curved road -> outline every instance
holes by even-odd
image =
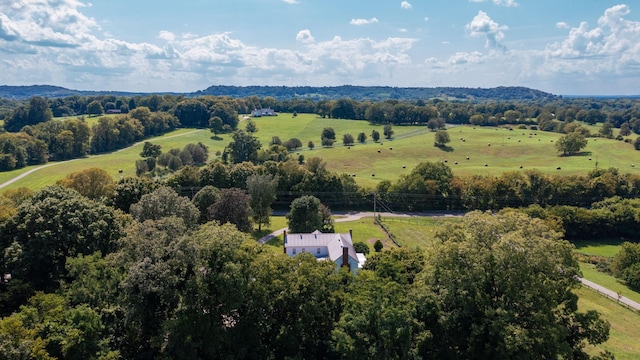
[[[0,189],[12,184],[21,179],[37,171],[50,166],[59,165],[87,158],[78,158],[59,162],[50,163],[34,168],[23,173],[1,184],[0,185]],[[202,130],[194,130],[185,133],[167,136],[161,139],[165,139],[187,135]],[[144,143],[145,141],[149,141],[149,139],[132,144],[131,146],[116,150],[115,153],[120,152],[139,145]],[[92,158],[106,155],[108,154],[99,154],[88,157],[88,158]]]

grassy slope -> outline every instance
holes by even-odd
[[[141,143],[125,149],[105,154],[97,155],[62,163],[49,162],[50,166],[43,168],[11,185],[7,186],[3,190],[24,186],[34,189],[38,189],[50,185],[63,178],[67,174],[92,167],[98,167],[104,169],[116,179],[122,176],[135,176],[135,161],[142,159],[139,155],[143,148]],[[220,141],[212,141],[208,130],[181,129],[150,140],[155,144],[161,145],[164,152],[172,148],[182,148],[188,143],[202,142],[207,144],[212,154],[217,150],[222,150],[226,144],[225,137]],[[0,173],[0,183],[2,183],[39,166],[33,166],[13,171]],[[124,170],[122,174],[118,173],[120,169]]]
[[[607,320],[611,323],[610,336],[608,341],[594,348],[589,346],[588,349],[593,355],[598,354],[604,350],[608,350],[614,354],[618,360],[633,359],[637,359],[640,355],[640,329],[637,325],[640,321],[640,315],[606,298],[587,288],[583,287],[575,291],[579,298],[579,311],[595,310],[599,312],[602,318]]]
[[[597,271],[593,264],[580,263],[580,268],[585,278],[607,288],[620,294],[636,302],[640,303],[640,294],[627,286],[621,281],[605,273]]]
[[[374,128],[382,133],[382,125],[372,125],[365,121],[324,119],[311,114],[303,114],[294,118],[289,114],[282,114],[277,117],[264,117],[255,120],[259,130],[256,135],[266,147],[273,137],[278,135],[283,142],[294,136],[302,141],[304,147],[296,151],[307,157],[317,156],[326,160],[329,170],[354,174],[359,185],[372,188],[382,180],[396,180],[400,175],[409,173],[420,161],[446,161],[456,175],[492,174],[498,175],[506,171],[521,171],[534,168],[550,174],[584,174],[597,165],[602,168],[617,167],[623,172],[640,173],[640,152],[634,150],[631,145],[620,141],[603,139],[590,139],[586,149],[579,155],[568,157],[559,157],[554,144],[560,134],[501,128],[486,128],[466,126],[453,127],[448,130],[452,140],[445,151],[433,146],[434,134],[424,127],[410,126],[394,126],[394,141],[384,140],[374,144],[370,139],[364,144],[357,144],[348,148],[340,143],[343,134],[349,133],[355,137],[361,132],[369,135]],[[118,178],[118,169],[123,169],[123,175],[134,175],[135,162],[142,147],[138,146],[118,152],[82,159],[60,166],[55,165],[27,177],[10,187],[26,186],[37,189],[55,182],[71,172],[94,166],[103,168]],[[181,129],[166,135],[148,140],[162,146],[164,152],[172,148],[181,148],[188,143],[201,141],[210,148],[210,154],[223,149],[230,139],[230,135],[222,135],[220,140],[211,140],[208,130],[201,130],[188,136],[170,137],[194,130]],[[335,130],[338,142],[331,148],[321,148],[320,135],[324,127],[331,127]],[[0,184],[30,169],[28,168],[0,174]],[[306,146],[311,139],[317,147],[310,151]],[[639,167],[630,167],[637,162]],[[244,121],[239,125],[244,128]]]

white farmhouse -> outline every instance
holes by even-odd
[[[364,254],[356,252],[353,246],[351,229],[348,234],[344,233],[322,233],[317,230],[312,233],[306,233],[288,234],[284,231],[284,245],[283,249],[284,253],[292,257],[305,252],[310,253],[315,256],[318,260],[332,260],[336,265],[336,271],[343,267],[348,267],[350,271],[355,273],[364,265],[366,258]]]

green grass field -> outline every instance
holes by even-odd
[[[5,190],[23,186],[33,189],[39,189],[45,186],[54,184],[68,174],[92,167],[98,167],[104,169],[116,180],[121,176],[135,176],[135,162],[141,159],[142,142],[125,149],[105,154],[89,156],[71,161],[60,163],[53,162],[20,180],[2,189]],[[220,141],[214,141],[210,139],[211,134],[208,130],[180,129],[151,140],[154,144],[162,145],[163,152],[173,148],[182,148],[189,143],[204,142],[209,146],[211,156],[218,150],[222,150],[227,143],[223,144],[225,137]],[[40,168],[40,166],[33,166],[0,174],[0,184],[33,169]],[[123,172],[119,173],[120,168]]]
[[[576,241],[573,242],[576,248],[576,251],[582,254],[588,255],[592,255],[608,257],[614,257],[619,252],[621,244],[626,240],[622,239],[617,239],[614,238],[610,239],[586,240]]]
[[[585,287],[583,287],[575,291],[579,298],[578,306],[580,311],[595,310],[599,312],[602,318],[610,322],[611,327],[609,340],[603,344],[596,347],[591,346],[587,347],[588,351],[594,356],[605,350],[612,352],[618,360],[637,359],[640,357],[640,327],[637,326],[640,321],[640,315],[636,312],[632,311]]]
[[[254,120],[259,130],[256,135],[266,148],[274,135],[284,141],[294,137],[301,140],[304,146],[296,151],[306,157],[322,157],[326,162],[329,170],[341,173],[356,174],[355,180],[361,186],[373,188],[382,180],[395,181],[401,174],[407,174],[421,161],[446,161],[456,175],[462,176],[480,174],[498,175],[507,171],[522,171],[535,168],[545,173],[566,175],[585,174],[597,166],[601,168],[616,167],[622,172],[640,173],[640,154],[630,144],[614,140],[590,138],[587,147],[578,156],[560,157],[554,143],[562,134],[517,129],[458,126],[449,128],[451,140],[446,150],[433,146],[435,135],[423,126],[394,126],[394,140],[381,139],[378,144],[372,141],[347,147],[341,144],[343,134],[348,133],[355,137],[362,131],[368,136],[375,129],[382,133],[382,125],[371,125],[367,121],[324,119],[312,114],[302,114],[294,117],[290,114],[282,114],[276,117],[262,117]],[[106,170],[116,178],[121,175],[118,170],[123,169],[122,175],[135,175],[135,160],[140,159],[141,144],[131,148],[102,155],[89,157],[60,165],[54,165],[44,168],[5,188],[24,186],[36,189],[52,184],[69,173],[92,167],[99,167]],[[173,148],[181,148],[188,143],[201,142],[210,147],[210,159],[230,141],[230,135],[224,134],[217,140],[212,140],[209,130],[180,129],[163,136],[146,140],[162,146],[163,152]],[[332,148],[321,148],[320,135],[324,127],[332,127],[336,133],[337,141]],[[0,174],[0,184],[31,169],[27,168]],[[306,144],[311,140],[316,144],[315,149],[309,150]],[[239,127],[245,127],[243,119]],[[632,167],[637,162],[639,167]]]
[[[634,301],[640,303],[640,294],[627,286],[620,280],[617,279],[610,275],[596,270],[595,265],[580,262],[580,268],[583,274],[583,277],[613,291]]]

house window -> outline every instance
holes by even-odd
[[[320,248],[317,248],[317,254],[320,254]]]
[[[292,250],[292,254],[295,255],[296,253],[296,248],[293,248]]]
[[[305,252],[305,248],[302,248],[302,252],[304,253]]]

